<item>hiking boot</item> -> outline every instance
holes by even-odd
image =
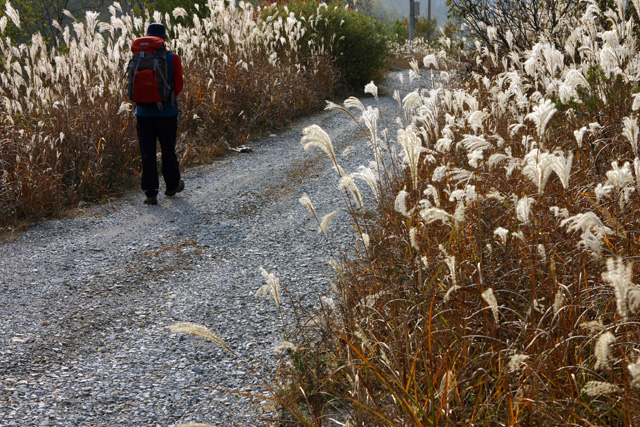
[[[185,185],[183,180],[179,180],[178,187],[173,190],[167,190],[165,191],[165,195],[169,197],[175,196],[175,194],[182,192],[184,189]]]
[[[158,201],[156,196],[147,196],[144,201],[144,204],[151,205],[157,205]]]

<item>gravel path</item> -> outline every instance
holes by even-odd
[[[346,171],[354,171],[359,164],[368,164],[371,150],[351,119],[341,112],[326,112],[295,122],[288,130],[253,143],[251,153],[231,153],[220,161],[184,172],[185,191],[172,199],[159,197],[159,206],[143,206],[143,195],[137,191],[115,201],[91,208],[81,217],[46,222],[29,229],[13,241],[0,244],[0,426],[172,426],[193,421],[223,426],[263,426],[274,414],[266,412],[261,400],[224,392],[217,389],[262,393],[265,387],[248,372],[248,363],[266,375],[277,362],[272,349],[282,338],[278,311],[272,301],[255,297],[255,292],[264,282],[259,267],[275,273],[281,284],[312,307],[329,289],[327,261],[331,254],[353,246],[355,238],[344,212],[334,219],[330,245],[316,231],[318,226],[298,200],[307,191],[321,216],[344,205],[337,187],[337,176],[325,154],[318,149],[304,151],[300,144],[302,129],[316,122],[331,135],[338,154],[351,145],[356,150],[339,160]],[[171,334],[166,326],[182,321],[201,323],[211,328],[233,349],[254,362],[239,361],[219,347],[195,337]],[[380,97],[386,119],[397,116],[397,104],[389,96]],[[367,98],[364,105],[374,105],[374,99]],[[363,194],[369,191],[360,183]]]

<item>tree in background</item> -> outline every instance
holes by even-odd
[[[570,18],[576,16],[585,6],[586,2],[582,0],[447,0],[450,16],[464,20],[468,24],[468,28],[472,35],[490,45],[497,43],[505,47],[513,46],[523,49],[529,48],[538,41],[540,35],[544,35],[552,40],[557,39],[559,34],[572,30]],[[493,27],[495,31],[495,41],[489,40],[490,34],[487,27]]]
[[[430,20],[420,15],[416,20],[414,31],[414,36],[417,38],[422,38],[426,40],[435,40],[439,35],[438,26],[438,22],[435,18]],[[403,41],[408,39],[409,35],[409,22],[407,17],[403,17],[402,19],[397,19],[393,25],[394,33],[396,34],[398,41]]]

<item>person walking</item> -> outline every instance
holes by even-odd
[[[137,102],[135,112],[142,165],[141,187],[146,197],[143,203],[156,206],[159,189],[159,181],[156,157],[157,144],[159,140],[161,151],[162,174],[165,184],[165,195],[171,197],[182,191],[185,185],[181,177],[176,151],[176,145],[178,114],[178,105],[177,98],[183,88],[183,77],[180,57],[175,53],[167,49],[166,56],[167,81],[162,84],[163,76],[158,73],[154,76],[156,86],[164,84],[169,86],[160,90],[167,90],[169,99],[156,102]],[[159,43],[161,49],[166,49],[164,43],[168,38],[163,24],[153,23],[148,26],[145,39],[140,38],[139,45]],[[136,85],[132,84],[132,91],[136,91]],[[142,76],[140,80],[144,82]]]

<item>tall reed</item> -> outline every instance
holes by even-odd
[[[637,284],[639,244],[638,227],[640,168],[637,148],[639,55],[635,33],[640,17],[626,9],[622,0],[604,11],[591,1],[565,24],[572,29],[558,45],[542,39],[528,51],[476,43],[468,74],[459,74],[445,87],[416,91],[402,99],[406,116],[398,119],[402,126],[386,156],[397,154],[401,168],[389,183],[379,168],[380,198],[381,216],[368,222],[347,203],[363,243],[339,270],[336,296],[339,302],[328,324],[335,330],[332,340],[295,342],[299,352],[320,353],[333,364],[316,361],[324,375],[291,382],[290,391],[300,388],[321,397],[312,411],[326,414],[316,425],[325,425],[337,406],[352,425],[544,425],[589,425],[632,426],[640,424],[638,378],[640,288]],[[372,130],[371,139],[381,138],[389,129]],[[488,28],[488,41],[496,32]]]
[[[64,28],[54,22],[60,34],[54,46],[47,45],[39,34],[34,35],[29,43],[16,46],[8,36],[0,37],[0,98],[3,104],[0,120],[0,224],[5,225],[56,213],[83,200],[98,200],[120,193],[137,181],[138,159],[132,106],[124,97],[124,77],[132,40],[143,33],[150,22],[163,22],[171,35],[169,46],[182,57],[186,84],[180,100],[181,112],[178,149],[184,164],[206,161],[231,146],[241,144],[265,129],[281,126],[293,117],[315,108],[332,93],[335,72],[321,43],[305,46],[311,54],[303,57],[298,54],[302,38],[301,23],[293,19],[265,19],[249,4],[210,0],[203,18],[188,15],[179,7],[170,14],[157,13],[140,16],[125,15],[117,2],[110,6],[108,20],[101,21],[97,12],[91,12]],[[2,32],[10,25],[20,25],[19,18],[8,4]]]

